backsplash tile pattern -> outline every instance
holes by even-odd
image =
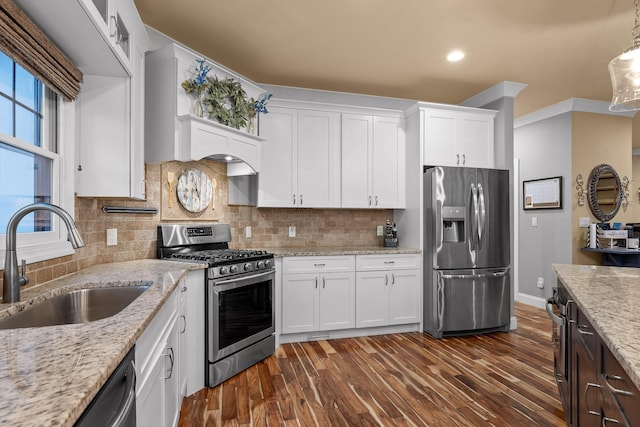
[[[279,248],[283,247],[310,248],[332,246],[353,247],[382,245],[382,238],[376,236],[376,226],[381,225],[394,216],[391,210],[257,208],[250,206],[228,205],[228,179],[218,179],[215,197],[220,197],[219,223],[229,223],[232,229],[232,248]],[[161,177],[161,164],[146,164],[147,192],[147,201],[76,198],[75,217],[78,228],[87,246],[77,250],[74,255],[34,263],[27,265],[27,275],[30,279],[30,286],[46,282],[97,264],[156,257],[156,227],[161,221],[160,214],[107,214],[102,211],[102,206],[156,207],[161,210],[161,189],[166,183],[166,177]],[[118,232],[118,245],[106,247],[106,232],[107,228],[116,228]],[[204,165],[218,169],[223,165],[226,175],[226,165],[202,159]],[[296,226],[296,238],[288,238],[289,226]],[[252,226],[252,236],[249,240],[245,238],[245,226]],[[197,222],[185,216],[184,220],[190,223]],[[163,221],[170,223],[178,221]]]

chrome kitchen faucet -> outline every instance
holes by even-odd
[[[74,249],[82,247],[85,245],[70,214],[58,206],[46,203],[37,203],[25,206],[15,212],[8,222],[6,233],[6,251],[3,275],[3,303],[11,303],[20,301],[20,287],[28,284],[29,280],[25,275],[26,265],[25,259],[22,262],[22,275],[18,275],[18,268],[16,250],[16,236],[18,224],[25,215],[37,210],[43,210],[52,212],[58,215],[64,222],[68,231],[68,239]]]

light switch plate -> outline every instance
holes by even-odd
[[[117,230],[116,228],[106,229],[106,245],[109,246],[113,246],[117,245]]]
[[[252,231],[251,226],[246,226],[245,229],[245,236],[248,240],[249,237],[250,239],[252,235]]]
[[[296,227],[294,226],[290,226],[289,229],[289,237],[296,237]]]
[[[383,227],[382,225],[378,225],[377,228],[377,236],[383,236]]]
[[[589,217],[580,217],[579,220],[579,227],[582,228],[589,228],[590,222],[590,221]]]
[[[531,220],[531,225],[532,227],[536,227],[538,226],[538,222],[537,217],[532,217]]]

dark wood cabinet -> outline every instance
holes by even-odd
[[[571,407],[566,409],[571,411],[570,425],[577,427],[604,426],[640,426],[640,392],[628,376],[618,361],[595,331],[591,324],[577,306],[573,305],[574,309],[569,314],[571,344],[570,349],[570,361]]]

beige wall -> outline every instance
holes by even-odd
[[[393,210],[319,209],[275,209],[228,205],[228,182],[225,163],[206,161],[200,163],[214,171],[217,184],[217,222],[230,224],[232,228],[232,247],[263,249],[282,247],[363,246],[382,245],[382,238],[376,236],[376,226],[393,219]],[[166,176],[161,177],[161,164],[146,164],[147,201],[115,200],[76,198],[76,223],[86,244],[73,255],[27,265],[27,274],[31,286],[57,278],[97,264],[156,257],[156,229],[159,222],[174,223],[182,221],[199,222],[198,217],[183,211],[179,219],[161,221],[161,212],[155,215],[135,214],[106,214],[101,210],[104,205],[123,206],[140,206],[161,208],[161,191],[166,189]],[[106,247],[106,228],[118,228],[118,245]],[[296,226],[296,238],[288,238],[288,228],[291,224]],[[252,239],[245,239],[244,227],[248,225],[252,226]]]
[[[573,112],[572,117],[572,192],[571,196],[573,249],[572,261],[576,264],[601,264],[601,254],[587,253],[579,250],[586,242],[586,229],[579,228],[579,217],[589,217],[591,222],[598,222],[591,212],[585,200],[584,206],[578,205],[575,181],[577,175],[581,174],[584,181],[585,198],[587,194],[587,183],[590,172],[595,166],[604,163],[611,165],[618,173],[621,178],[626,176],[629,180],[633,180],[632,155],[632,118],[581,112]],[[612,221],[625,223],[640,221],[640,216],[634,213],[637,209],[637,194],[633,194],[633,182],[629,186],[630,191],[629,206],[625,209],[621,209]]]

